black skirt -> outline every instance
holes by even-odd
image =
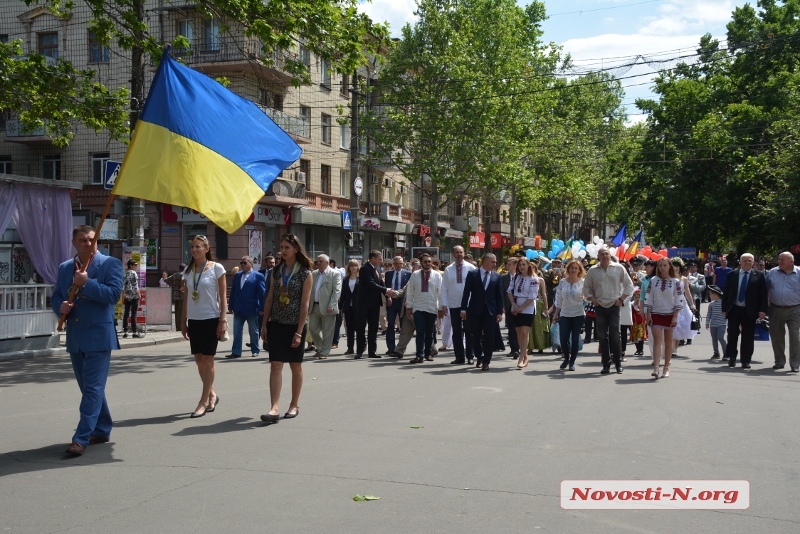
[[[269,347],[269,360],[277,362],[292,363],[302,362],[305,348],[306,331],[306,327],[304,326],[299,345],[295,348],[292,347],[292,343],[296,336],[295,335],[297,331],[296,325],[286,324],[270,321],[267,325],[267,336]]]
[[[518,313],[513,319],[515,327],[531,327],[533,322],[533,314]]]
[[[201,320],[188,320],[188,334],[190,342],[190,350],[193,355],[197,354],[208,355],[212,356],[216,354],[218,344],[217,331],[219,323],[219,317]]]

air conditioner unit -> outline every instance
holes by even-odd
[[[372,174],[369,174],[368,179],[369,177],[369,183],[372,184],[376,184],[378,183],[378,179],[376,175]]]
[[[296,173],[296,180],[300,182],[305,182],[306,180],[306,173],[301,171]]]
[[[386,187],[388,188],[393,186],[393,180],[391,179],[384,179],[384,187]]]
[[[400,194],[406,194],[408,190],[407,187],[408,186],[402,185],[400,187]]]

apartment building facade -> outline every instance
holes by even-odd
[[[191,46],[170,50],[174,58],[207,75],[223,81],[234,92],[254,102],[303,147],[302,156],[279,177],[254,209],[253,217],[239,230],[229,235],[192,209],[149,202],[145,203],[144,238],[149,242],[148,283],[154,285],[161,270],[175,271],[179,263],[188,261],[190,237],[200,234],[208,236],[215,256],[230,268],[244,254],[259,258],[276,251],[281,234],[295,233],[311,254],[325,252],[341,263],[352,256],[361,259],[368,250],[379,249],[387,256],[400,254],[409,259],[412,247],[428,245],[430,237],[430,201],[394,167],[360,165],[358,173],[364,184],[359,213],[350,214],[363,241],[343,226],[343,212],[351,209],[350,129],[345,120],[351,100],[351,77],[332,72],[324,59],[318,58],[302,45],[295,50],[264,54],[258,41],[225,28],[235,25],[204,16],[191,5],[177,6],[153,0],[145,3],[151,33],[167,43],[182,34]],[[80,184],[72,190],[74,223],[95,224],[110,193],[103,187],[106,162],[122,161],[127,145],[110,139],[107,134],[79,126],[70,145],[60,148],[42,131],[24,132],[15,113],[0,112],[0,173]],[[32,8],[16,0],[0,0],[0,40],[21,40],[24,54],[39,53],[49,58],[69,60],[77,68],[94,68],[100,81],[111,88],[128,86],[131,76],[130,53],[98,43],[89,27],[90,12],[79,2],[69,17],[57,17],[41,6]],[[510,236],[509,206],[506,201],[497,207],[498,216],[490,228],[483,228],[483,218],[468,217],[463,205],[454,199],[437,218],[442,258],[446,260],[453,245],[466,243],[467,232],[482,232],[488,240],[493,232],[499,236],[498,249]],[[117,233],[109,232],[100,244],[108,253],[120,256],[123,244],[134,232],[129,202],[116,198],[110,217],[117,221]],[[289,53],[307,63],[313,83],[295,88],[281,66]],[[525,212],[516,236],[534,235],[532,214]],[[12,228],[4,233],[0,245],[10,250],[17,246]],[[145,93],[149,88],[155,69],[152,65],[145,72]],[[369,151],[369,141],[360,141],[361,155]],[[364,67],[358,75],[368,78],[375,74]]]

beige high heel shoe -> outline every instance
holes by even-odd
[[[660,365],[653,364],[654,368],[654,371],[650,375],[657,379],[659,378],[659,373]]]
[[[661,378],[666,378],[670,376],[669,374],[669,370],[670,366],[665,364]]]

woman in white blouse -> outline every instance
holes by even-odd
[[[575,371],[574,365],[578,352],[581,333],[585,317],[583,293],[583,289],[585,270],[582,264],[577,260],[571,259],[566,266],[566,276],[560,281],[555,294],[555,311],[552,322],[558,321],[559,325],[562,353],[564,354],[564,360],[559,369],[567,368],[571,371]]]
[[[671,349],[673,345],[673,333],[678,321],[678,315],[684,304],[683,286],[676,274],[673,266],[667,258],[661,257],[656,266],[656,274],[650,281],[645,298],[645,307],[647,319],[647,324],[651,327],[654,341],[653,348],[653,361],[654,371],[651,375],[658,379],[661,356],[664,353],[665,363],[662,378],[669,377],[669,370],[671,358]]]
[[[520,258],[516,267],[516,274],[509,285],[507,292],[511,305],[511,312],[514,316],[514,324],[518,339],[527,341],[534,316],[536,299],[539,294],[539,278],[535,276],[531,268],[531,264],[527,258]],[[527,366],[528,362],[527,351],[521,351],[517,366],[521,369]]]

